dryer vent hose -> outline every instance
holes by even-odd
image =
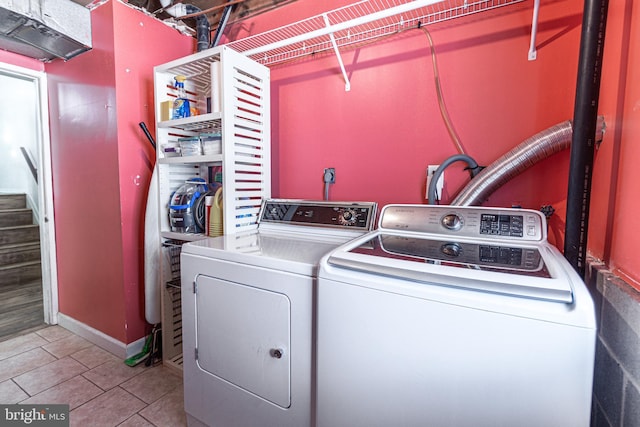
[[[510,180],[538,162],[570,147],[572,138],[572,126],[570,121],[565,121],[541,132],[529,138],[482,170],[464,187],[450,204],[460,206],[480,205],[496,190]]]

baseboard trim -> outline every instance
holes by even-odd
[[[145,336],[129,344],[126,344],[111,337],[98,330],[87,325],[62,313],[57,314],[58,325],[72,332],[120,358],[125,359],[141,352],[145,342]]]

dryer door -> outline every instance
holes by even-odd
[[[207,276],[199,275],[196,280],[196,335],[197,363],[199,368],[282,407],[290,407],[290,302],[286,295]]]

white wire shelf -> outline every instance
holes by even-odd
[[[220,129],[221,127],[221,113],[208,113],[206,114],[179,119],[175,119],[166,121],[158,122],[158,128],[172,128],[190,131],[202,131]]]
[[[218,163],[222,162],[223,158],[222,154],[214,154],[210,155],[205,155],[185,156],[165,157],[161,157],[157,159],[160,164],[193,164],[214,163]]]
[[[266,66],[271,66],[296,59],[333,50],[339,55],[338,49],[358,45],[410,29],[453,19],[521,2],[525,0],[362,0],[351,5],[334,10],[266,32],[228,43],[227,46]]]

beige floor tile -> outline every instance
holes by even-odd
[[[81,376],[76,376],[64,382],[54,386],[32,397],[20,402],[22,404],[68,404],[71,410],[85,403],[103,393],[104,391],[92,383]]]
[[[35,333],[31,333],[4,341],[0,343],[0,360],[3,360],[15,355],[43,345],[47,343],[44,339]]]
[[[57,360],[52,355],[38,347],[11,357],[4,360],[0,361],[0,382],[19,375]]]
[[[77,408],[70,412],[70,426],[85,427],[89,426],[96,427],[116,426],[129,418],[145,406],[145,403],[135,397],[119,387],[116,387]]]
[[[72,336],[65,337],[45,345],[41,347],[58,358],[61,358],[69,355],[88,347],[92,346],[93,344],[83,338],[76,335],[70,335]]]
[[[126,381],[143,372],[147,368],[142,364],[132,367],[125,364],[124,361],[118,360],[113,360],[102,364],[83,374],[83,376],[104,390],[108,390]]]
[[[149,422],[139,415],[137,413],[122,423],[117,426],[119,427],[155,427],[154,425]]]
[[[30,395],[33,396],[53,386],[61,383],[69,379],[86,371],[86,367],[77,361],[69,357],[65,357],[25,373],[14,378],[15,382]]]
[[[182,389],[178,389],[164,396],[138,413],[157,427],[183,427],[187,425],[186,420],[186,415],[184,411],[184,395]]]
[[[0,403],[5,404],[14,404],[19,402],[29,397],[25,392],[21,389],[11,380],[8,380],[0,383]]]
[[[147,403],[152,403],[166,394],[182,387],[182,378],[160,365],[155,367],[147,369],[146,371],[123,383],[120,386],[129,392]]]
[[[94,368],[104,363],[111,361],[115,361],[120,360],[113,354],[94,345],[90,345],[92,346],[85,348],[70,355],[73,358],[89,368],[90,369]]]
[[[49,342],[52,342],[75,335],[73,333],[59,326],[51,326],[34,332]]]

